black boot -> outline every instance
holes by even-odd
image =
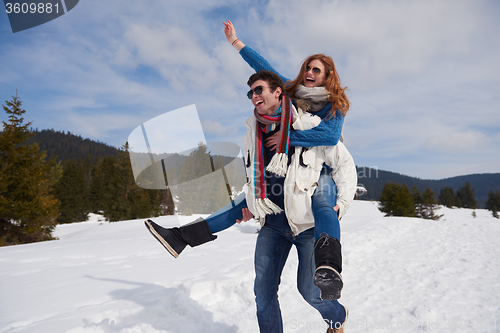
[[[164,228],[150,220],[144,221],[147,228],[152,234],[165,248],[171,255],[177,258],[187,245],[194,247],[216,239],[218,237],[211,233],[210,229],[206,221],[202,218],[199,218],[191,223],[180,227],[168,228]]]
[[[343,287],[343,281],[340,274],[342,270],[342,264],[341,245],[338,239],[328,236],[321,236],[315,243],[315,249],[314,253],[315,257],[316,269],[314,276],[314,284],[319,287],[321,291],[321,299],[326,300],[333,300],[341,298],[341,291]]]

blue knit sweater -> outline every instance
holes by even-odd
[[[297,131],[292,129],[290,136],[290,145],[293,146],[307,147],[322,146],[333,146],[337,144],[340,138],[344,121],[344,117],[338,109],[335,117],[327,117],[332,107],[332,103],[330,101],[320,112],[313,113],[322,119],[319,125],[311,129],[302,131]],[[279,73],[260,55],[249,47],[245,46],[240,50],[240,54],[243,58],[255,71],[264,70],[271,71],[279,75],[284,83],[290,80]]]

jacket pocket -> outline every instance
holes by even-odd
[[[312,195],[318,185],[317,181],[305,180],[296,180],[295,185],[291,207],[292,211],[291,214],[292,220],[299,224],[306,224],[314,222],[314,217],[312,213]]]
[[[314,193],[314,191],[318,185],[318,181],[307,180],[303,180],[297,179],[296,182],[296,195],[302,194],[303,193],[310,196]]]

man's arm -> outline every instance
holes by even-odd
[[[250,211],[248,208],[243,208],[242,211],[242,218],[243,219],[239,220],[237,218],[236,223],[240,224],[242,222],[246,222],[254,218],[254,216]]]

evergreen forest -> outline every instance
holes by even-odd
[[[454,194],[467,183],[474,189],[475,197],[477,204],[477,208],[486,208],[486,202],[489,198],[489,191],[500,191],[500,173],[482,174],[474,174],[447,178],[436,180],[422,179],[388,171],[373,168],[357,166],[358,178],[358,184],[362,184],[366,189],[367,193],[359,197],[360,200],[378,200],[386,183],[406,184],[409,189],[416,187],[422,194],[427,188],[431,189],[437,197],[443,188],[448,187]],[[457,202],[454,207],[462,207]]]
[[[51,239],[56,224],[85,221],[89,213],[102,214],[111,222],[179,213],[185,215],[196,213],[208,214],[229,203],[246,179],[242,161],[226,156],[211,156],[206,146],[200,145],[184,155],[158,156],[156,160],[167,161],[144,170],[136,180],[133,173],[128,143],[117,148],[67,132],[33,129],[30,122],[25,122],[21,99],[16,95],[2,106],[8,118],[0,131],[0,246],[32,242]],[[424,180],[372,168],[358,167],[358,183],[364,186],[368,192],[356,199],[381,201],[381,210],[388,215],[403,216],[413,216],[434,219],[441,217],[435,213],[438,203],[450,207],[488,208],[496,218],[500,209],[500,174],[484,174],[456,177],[440,180]],[[162,186],[157,186],[155,179],[163,178]],[[157,173],[155,178],[147,177],[153,170]]]

